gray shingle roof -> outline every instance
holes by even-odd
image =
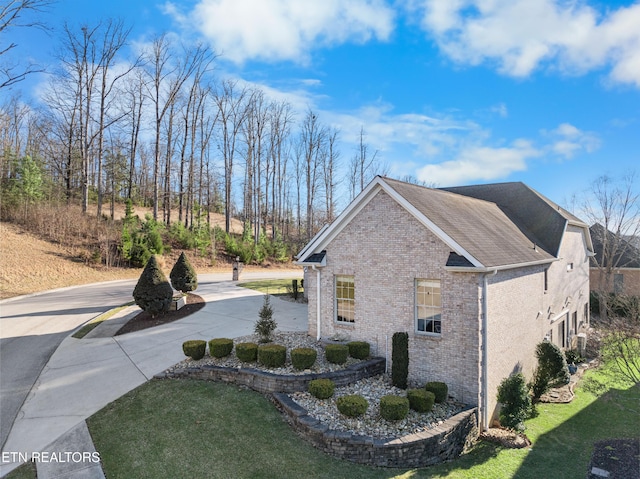
[[[544,219],[552,221],[553,228],[543,228],[535,234],[526,228],[526,221],[519,221],[521,217],[491,201],[477,198],[470,194],[459,193],[456,188],[448,189],[433,189],[386,178],[383,181],[387,184],[485,267],[494,267],[553,260],[557,249],[552,247],[559,238],[546,238],[547,230],[563,232],[565,218],[557,215],[545,215]],[[531,208],[533,214],[539,207]],[[538,202],[543,202],[538,195]],[[473,189],[465,192],[472,193]]]
[[[615,268],[640,268],[640,249],[636,248],[633,243],[623,238],[616,238],[615,234],[599,224],[595,224],[590,227],[591,238],[593,242],[595,257],[591,259],[591,266],[605,266],[604,262],[611,262],[611,266]],[[605,238],[609,252],[605,261],[604,256],[603,258]]]

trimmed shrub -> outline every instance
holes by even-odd
[[[347,345],[341,344],[330,344],[325,347],[325,356],[328,361],[335,364],[344,364],[347,360],[349,353],[349,349]]]
[[[184,293],[196,290],[198,285],[197,280],[197,273],[189,261],[184,252],[182,252],[172,269],[170,275],[171,284],[173,288]]]
[[[368,401],[363,397],[359,395],[348,395],[337,398],[336,402],[339,412],[346,416],[351,417],[356,417],[360,416],[365,413],[368,407]]]
[[[173,290],[159,266],[156,257],[152,255],[149,259],[133,291],[133,296],[136,304],[143,310],[148,312],[153,316],[163,312],[169,311],[173,296]]]
[[[259,313],[259,318],[255,324],[254,331],[260,338],[260,343],[266,343],[271,341],[272,335],[277,327],[276,321],[272,318],[273,314],[273,310],[270,303],[270,298],[268,294],[264,296],[264,301]]]
[[[380,400],[380,413],[383,418],[389,421],[395,421],[404,419],[407,415],[410,407],[410,403],[408,398],[394,395],[385,395]]]
[[[317,358],[317,351],[312,348],[296,348],[291,351],[291,361],[294,368],[298,370],[302,370],[309,369],[315,362]]]
[[[259,363],[266,367],[272,368],[276,368],[284,366],[286,359],[286,346],[275,344],[265,344],[258,347],[257,355],[257,359]]]
[[[446,383],[433,381],[434,382],[427,382],[425,385],[425,390],[433,393],[435,397],[435,403],[442,403],[447,401],[448,395],[448,388]]]
[[[186,340],[182,345],[183,350],[184,354],[194,360],[198,360],[203,358],[205,354],[207,342],[203,340]]]
[[[349,351],[350,356],[356,359],[367,359],[370,354],[370,343],[363,341],[352,341],[347,344]]]
[[[228,356],[231,352],[233,348],[233,339],[225,338],[216,338],[209,341],[209,352],[211,356],[216,358],[220,358]]]
[[[243,362],[253,362],[257,360],[258,345],[256,343],[246,342],[236,344],[235,349],[236,355],[239,360]]]
[[[318,399],[327,399],[333,396],[335,388],[335,384],[332,380],[328,379],[316,379],[310,381],[308,385],[308,389],[309,393]]]
[[[411,409],[417,412],[423,413],[431,411],[435,402],[435,397],[434,393],[425,389],[408,389],[407,392],[407,397]]]
[[[392,337],[392,384],[397,387],[403,389],[407,388],[408,369],[409,365],[408,340],[408,333],[404,332],[395,332]]]
[[[502,426],[518,430],[524,430],[523,422],[531,414],[531,400],[525,379],[522,373],[517,373],[502,380],[498,388],[497,400],[502,404],[499,417]]]
[[[546,392],[551,388],[559,385],[568,383],[570,379],[568,367],[565,357],[561,349],[556,345],[548,341],[543,341],[536,346],[536,356],[538,360],[538,366],[534,373],[530,386],[534,400],[537,401]]]

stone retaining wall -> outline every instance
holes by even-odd
[[[159,374],[157,378],[188,378],[217,381],[243,385],[264,394],[270,394],[278,407],[287,417],[291,425],[319,449],[336,457],[358,463],[386,467],[423,467],[454,459],[478,438],[477,408],[466,409],[430,430],[405,436],[391,440],[386,440],[329,429],[318,420],[308,415],[306,411],[286,394],[307,390],[309,381],[323,377],[333,380],[338,388],[385,372],[385,358],[377,357],[349,366],[340,371],[294,375],[281,375],[250,368],[231,368],[208,365],[177,369],[169,373]]]
[[[375,357],[370,359],[351,365],[340,371],[294,375],[284,375],[271,373],[251,368],[231,368],[209,365],[177,369],[170,373],[165,373],[157,376],[164,378],[190,378],[217,381],[243,385],[264,394],[275,393],[290,393],[307,391],[309,382],[314,379],[325,378],[332,379],[338,388],[358,381],[362,379],[379,375],[385,373],[385,358]]]

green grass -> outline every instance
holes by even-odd
[[[239,283],[238,286],[262,292],[262,293],[274,295],[281,294],[286,294],[289,292],[287,288],[292,288],[292,279],[274,279],[272,280],[263,280]],[[298,283],[300,285],[301,281],[299,278]],[[301,293],[303,289],[299,286]]]
[[[574,400],[570,404],[538,405],[539,416],[527,421],[527,434],[534,444],[530,449],[507,449],[481,441],[472,451],[453,462],[423,469],[405,470],[374,468],[341,461],[320,452],[298,437],[271,403],[260,394],[231,385],[190,380],[153,380],[115,401],[89,419],[89,427],[109,478],[183,477],[320,478],[526,478],[556,477],[583,479],[586,475],[594,441],[608,438],[638,437],[638,408],[640,389],[616,377],[607,367],[587,372]]]
[[[23,464],[9,473],[10,474],[5,475],[3,479],[37,479],[36,468],[36,464],[32,462],[28,462]]]
[[[117,313],[127,307],[136,303],[132,301],[121,306],[112,309],[98,316],[84,325],[77,331],[72,335],[73,338],[80,339],[84,338],[87,334],[98,326],[104,321],[112,317]]]

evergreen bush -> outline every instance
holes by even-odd
[[[368,407],[368,401],[363,397],[359,395],[348,395],[337,398],[336,403],[339,412],[348,417],[356,417],[360,416],[365,413]]]
[[[136,304],[145,311],[149,312],[153,316],[169,310],[173,296],[173,290],[159,266],[155,256],[151,256],[148,261],[133,291],[133,296]]]
[[[325,348],[325,356],[327,360],[331,363],[336,364],[342,364],[346,363],[349,353],[349,349],[347,345],[341,344],[328,344]]]
[[[435,397],[434,393],[425,389],[407,389],[407,396],[411,409],[417,412],[423,413],[431,411],[435,402]]]
[[[264,366],[270,368],[278,368],[284,366],[286,359],[286,347],[278,344],[263,344],[258,347],[257,356],[258,362]]]
[[[209,341],[209,353],[212,357],[219,358],[225,357],[229,355],[233,348],[233,339],[225,338],[215,338]]]
[[[445,382],[441,382],[433,381],[425,383],[425,390],[433,393],[435,397],[435,403],[441,403],[446,402],[448,397],[448,388]]]
[[[404,332],[395,332],[392,337],[392,384],[402,389],[407,389],[407,383],[409,362],[408,341],[408,333]]]
[[[257,360],[258,345],[254,343],[249,342],[242,343],[236,344],[235,351],[238,359],[243,362],[253,362]]]
[[[330,379],[317,379],[309,381],[308,388],[309,393],[318,399],[327,399],[333,396],[335,389],[335,383]]]
[[[185,293],[196,290],[198,285],[197,278],[197,274],[184,252],[182,252],[172,269],[170,273],[170,277],[171,283],[174,289]]]
[[[198,360],[203,358],[205,354],[206,348],[206,341],[202,340],[188,340],[184,342],[182,346],[184,354],[194,360]]]
[[[266,343],[271,341],[273,333],[277,327],[277,323],[273,318],[273,310],[271,306],[269,294],[264,296],[264,301],[259,313],[259,319],[256,321],[254,329],[255,333],[260,337],[260,342]]]
[[[303,370],[311,368],[315,362],[317,358],[317,351],[312,348],[296,348],[292,349],[290,354],[293,367],[298,370]]]
[[[546,392],[551,388],[562,384],[566,384],[570,381],[570,376],[567,363],[564,355],[561,349],[556,345],[548,341],[543,341],[536,346],[536,356],[538,360],[538,366],[534,373],[530,386],[534,400],[537,401]]]
[[[349,355],[354,358],[363,360],[368,358],[370,354],[370,343],[363,341],[352,341],[347,344],[349,351]]]
[[[522,373],[517,373],[507,378],[503,379],[498,387],[497,401],[502,404],[500,412],[500,422],[502,426],[518,430],[524,430],[523,422],[531,414],[531,400],[525,379]]]
[[[410,403],[408,398],[394,395],[385,395],[380,400],[380,415],[385,419],[389,421],[395,421],[404,419],[408,414]]]

